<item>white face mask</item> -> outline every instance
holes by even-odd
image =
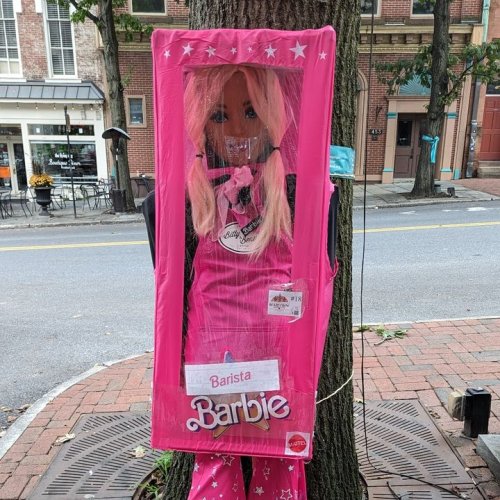
[[[262,137],[252,137],[244,138],[228,136],[224,136],[224,143],[226,155],[226,159],[231,163],[240,164],[242,159],[245,158],[249,160],[257,154],[259,154],[258,148],[262,143]]]

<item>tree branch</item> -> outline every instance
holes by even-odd
[[[447,99],[454,94],[455,91],[460,88],[463,84],[463,80],[469,75],[473,73],[474,68],[486,59],[486,53],[481,56],[477,61],[465,67],[465,68],[457,77],[453,79],[455,83],[453,83],[451,89],[447,93],[442,99],[446,100]]]
[[[77,0],[69,0],[69,1],[74,8],[79,11],[83,11],[85,14],[85,16],[95,24],[98,25],[100,22],[100,18],[91,13],[90,10],[82,8],[78,2]]]

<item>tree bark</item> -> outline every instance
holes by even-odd
[[[357,62],[357,42],[359,34],[359,3],[351,0],[307,0],[303,2],[294,2],[270,0],[190,0],[190,29],[235,27],[242,28],[268,28],[294,30],[317,28],[330,24],[337,30],[337,54],[332,139],[335,144],[353,147],[355,142]],[[314,458],[307,466],[308,498],[312,500],[334,499],[339,500],[356,500],[361,498],[353,425],[353,391],[351,382],[335,396],[317,406],[317,415]],[[335,286],[335,299],[329,327],[318,391],[318,399],[331,394],[349,378],[352,372],[352,215],[353,193],[352,181],[343,180],[338,183],[341,193],[338,224],[337,256],[340,264]],[[171,466],[166,488],[165,498],[175,500],[186,498],[189,491],[191,457],[185,454],[176,454],[175,462]]]
[[[432,45],[431,82],[431,91],[429,105],[426,118],[422,123],[421,134],[433,137],[440,136],[443,129],[445,110],[445,105],[442,99],[448,92],[448,78],[447,74],[449,51],[449,27],[450,19],[449,8],[452,0],[436,0],[434,8],[434,28]],[[415,181],[411,194],[414,197],[431,197],[434,193],[435,164],[431,163],[431,147],[430,143],[422,140]]]
[[[99,10],[100,16],[97,26],[103,41],[103,51],[105,71],[108,88],[109,103],[111,115],[112,125],[126,131],[126,117],[124,103],[124,91],[122,83],[119,64],[118,43],[113,14],[113,5],[112,0],[99,0]],[[128,162],[127,145],[127,139],[120,139],[119,144],[116,169],[118,183],[117,188],[121,189],[125,189],[126,197],[126,211],[135,211],[134,197],[131,184]]]

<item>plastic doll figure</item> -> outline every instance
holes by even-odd
[[[188,158],[187,185],[193,224],[198,241],[193,263],[193,279],[188,296],[187,330],[183,362],[197,364],[247,361],[280,358],[287,341],[286,327],[291,318],[266,314],[267,294],[271,287],[290,282],[291,266],[292,224],[281,145],[291,118],[277,75],[273,70],[250,66],[223,65],[194,70],[188,74],[184,98],[187,136],[194,147],[192,158]],[[247,495],[245,491],[239,457],[221,454],[200,453],[196,455],[189,499],[301,499],[307,498],[303,460],[253,457],[253,474]],[[224,432],[226,428],[214,434],[214,440]],[[231,393],[220,397],[230,399]]]

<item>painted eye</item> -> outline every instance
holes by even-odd
[[[219,111],[215,111],[210,118],[210,120],[216,123],[223,123],[227,121],[228,119],[227,115],[221,110],[217,110]]]
[[[245,109],[245,118],[250,119],[254,119],[258,117],[258,116],[253,107],[251,106]]]

